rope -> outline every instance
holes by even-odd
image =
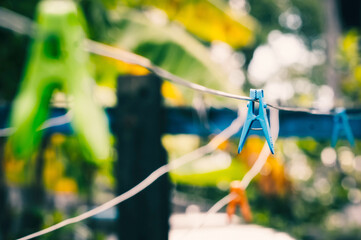
[[[177,84],[187,87],[196,91],[228,98],[246,101],[258,101],[245,96],[237,95],[214,89],[208,88],[204,86],[191,82],[173,74],[159,67],[152,64],[150,60],[142,56],[130,52],[88,39],[85,39],[85,50],[91,53],[118,60],[131,64],[142,66],[158,76],[164,79]],[[11,30],[21,34],[27,35],[31,37],[33,36],[36,29],[36,23],[33,22],[28,18],[4,8],[0,7],[0,26]],[[324,115],[334,115],[334,111],[321,111],[316,109],[280,106],[272,104],[268,104],[269,107],[275,109],[296,112],[306,112],[311,114]]]
[[[230,126],[225,129],[219,134],[211,140],[208,144],[197,149],[167,164],[162,166],[154,171],[149,176],[132,188],[126,192],[95,208],[79,215],[62,221],[61,222],[47,228],[34,233],[23,237],[17,240],[25,240],[35,238],[51,232],[71,224],[79,222],[107,210],[112,207],[121,203],[137,194],[145,189],[162,176],[170,171],[179,167],[185,164],[195,160],[215,150],[221,144],[239,131],[245,120],[245,117],[240,111],[238,117],[232,122]]]
[[[266,142],[263,147],[257,159],[250,170],[245,174],[241,181],[241,185],[244,190],[248,187],[253,178],[259,173],[266,162],[268,157],[271,153]],[[234,197],[230,194],[228,194],[213,205],[206,213],[202,221],[197,225],[193,228],[186,232],[179,240],[185,240],[193,233],[202,227],[207,221],[210,216],[214,214],[220,210],[230,202]],[[275,143],[277,139],[279,131],[279,114],[278,110],[273,110],[270,117],[271,125],[271,133]]]

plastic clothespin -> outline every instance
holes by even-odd
[[[80,141],[81,145],[90,158],[95,161],[107,159],[110,152],[109,131],[107,119],[103,110],[94,103],[92,89],[93,82],[88,73],[87,66],[89,58],[88,53],[84,51],[85,34],[81,24],[84,23],[75,3],[71,1],[53,0],[55,1],[41,1],[37,8],[37,30],[30,48],[27,66],[19,93],[13,105],[11,116],[11,124],[16,130],[9,140],[15,156],[22,158],[28,158],[39,144],[42,134],[38,129],[46,119],[48,115],[51,96],[55,89],[59,89],[72,98],[70,105],[72,116],[72,126]]]
[[[232,217],[235,213],[237,205],[240,207],[240,212],[241,210],[242,215],[246,222],[251,222],[253,217],[252,218],[252,213],[250,208],[245,190],[244,190],[240,181],[233,181],[230,188],[230,192],[232,199],[229,203],[226,210],[229,220],[230,222],[232,218]]]
[[[250,92],[250,97],[252,100],[247,104],[248,110],[247,117],[243,127],[240,140],[238,149],[238,153],[240,153],[245,143],[246,138],[250,130],[263,130],[263,132],[269,146],[271,153],[274,154],[274,148],[271,135],[270,130],[269,124],[266,111],[267,106],[264,102],[263,100],[264,96],[264,93],[262,89],[251,89]],[[260,124],[262,128],[251,128],[251,126],[256,119]],[[254,106],[254,101],[258,99],[259,105],[258,114]]]
[[[354,137],[351,129],[346,111],[344,108],[338,108],[335,110],[334,121],[334,125],[332,135],[331,147],[335,147],[337,142],[340,131],[343,130],[343,131],[347,138],[350,143],[351,147],[355,145]]]

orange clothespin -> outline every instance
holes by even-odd
[[[252,220],[252,214],[248,201],[245,190],[243,188],[240,181],[234,181],[231,183],[230,192],[232,200],[229,203],[227,207],[227,214],[230,222],[232,218],[232,217],[235,213],[236,209],[236,206],[239,205],[241,213],[242,213],[243,217],[246,222],[251,222]]]

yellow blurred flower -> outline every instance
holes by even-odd
[[[170,102],[172,104],[177,106],[182,105],[185,103],[182,92],[174,85],[171,83],[164,81],[161,87],[161,92],[164,98]]]
[[[59,145],[63,143],[66,139],[66,136],[62,134],[58,133],[56,133],[52,135],[51,138],[51,143],[55,145]]]
[[[73,193],[77,193],[78,189],[77,183],[73,180],[74,179],[64,177],[60,179],[56,182],[56,184],[54,190],[55,192],[60,193],[66,194]]]
[[[142,75],[146,75],[150,73],[146,68],[136,65],[130,64],[120,61],[116,61],[116,66],[118,71],[123,74],[136,75],[140,76]]]

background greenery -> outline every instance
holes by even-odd
[[[283,104],[311,107],[319,100],[328,83],[325,72],[327,63],[324,6],[321,1],[307,0],[256,0],[240,1],[172,0],[150,1],[80,0],[79,4],[86,18],[89,38],[129,50],[149,58],[156,64],[178,75],[206,86],[238,93],[247,93],[251,87],[264,87],[268,91],[275,82],[291,87],[294,94],[287,97],[269,91],[268,93]],[[255,223],[287,232],[298,239],[361,239],[360,222],[352,213],[360,214],[361,190],[361,146],[359,141],[354,149],[349,149],[347,141],[340,141],[335,150],[329,148],[329,142],[318,142],[312,139],[290,139],[280,139],[277,144],[277,156],[269,158],[262,174],[257,177],[247,191]],[[13,159],[4,141],[5,156],[2,160],[2,188],[23,201],[3,201],[0,218],[2,239],[12,239],[81,212],[83,206],[102,203],[112,197],[114,180],[111,159],[109,165],[95,166],[78,151],[78,141],[74,138],[57,134],[48,137],[42,147],[32,160],[26,162]],[[231,158],[230,166],[196,173],[199,165],[191,164],[171,174],[176,191],[187,194],[190,200],[201,198],[214,202],[227,194],[229,182],[241,178],[250,167],[262,147],[263,141],[258,138],[251,138],[240,155],[236,154],[237,140],[231,140],[224,143],[217,151]],[[299,40],[307,51],[321,57],[317,63],[306,67],[299,62],[283,65],[264,82],[255,81],[249,68],[259,49],[273,46],[272,37],[292,37]],[[359,106],[361,99],[361,74],[358,27],[341,24],[343,28],[337,51],[337,69],[341,91],[341,99],[345,106]],[[30,38],[0,28],[0,99],[3,104],[11,103],[15,96],[23,73]],[[108,89],[107,94],[114,92],[116,75],[129,73],[139,75],[148,73],[144,69],[92,55],[93,75],[98,84]],[[172,159],[198,147],[209,140],[183,136],[164,136],[163,143]],[[162,89],[166,104],[175,106],[184,105],[194,105],[198,98],[194,93],[165,82]],[[85,228],[88,235],[84,238],[103,239],[107,233],[102,229],[90,229],[83,223],[47,235],[41,239],[71,239]],[[37,0],[18,1],[12,0],[0,0],[0,6],[34,19]],[[201,101],[208,106],[235,106],[236,102],[212,97],[200,97]],[[300,91],[299,87],[310,86],[311,91]],[[224,62],[214,61],[211,56],[218,56]]]

